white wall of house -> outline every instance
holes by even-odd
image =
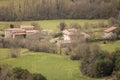
[[[5,38],[11,38],[12,36],[12,35],[11,31],[6,31],[4,32],[5,34]]]
[[[104,33],[104,34],[103,38],[106,39],[116,39],[117,37],[116,33],[110,32],[108,33]]]
[[[71,40],[69,35],[65,35],[64,33],[63,38],[64,36],[64,40]]]

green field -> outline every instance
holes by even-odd
[[[7,6],[7,5],[9,2],[9,0],[0,0],[0,6]]]
[[[107,23],[107,20],[84,20],[81,19],[77,20],[47,20],[33,21],[27,21],[13,22],[0,22],[0,29],[2,29],[8,27],[9,27],[10,24],[14,24],[23,25],[27,25],[25,24],[29,25],[34,22],[39,24],[41,27],[42,28],[44,29],[48,29],[56,31],[58,29],[57,26],[58,26],[60,22],[64,21],[67,25],[68,27],[73,23],[77,23],[81,25],[84,25],[86,23],[93,23],[94,24],[99,22],[103,22]]]
[[[25,69],[28,69],[30,72],[35,73],[41,73],[45,76],[46,76],[48,80],[102,80],[100,79],[94,79],[88,78],[84,76],[83,77],[81,73],[80,75],[79,66],[79,61],[74,61],[70,60],[69,56],[59,55],[54,54],[40,53],[30,52],[29,54],[25,54],[17,58],[4,59],[0,60],[0,64],[7,64],[11,65],[15,67],[21,67]],[[6,50],[2,49],[0,49],[4,51],[3,52]]]
[[[116,50],[116,49],[120,49],[120,39],[119,41],[107,42],[107,44],[103,44],[103,42],[100,42],[100,47],[104,50],[109,51],[107,52],[112,52]]]
[[[8,55],[8,49],[5,49],[1,48],[0,51],[0,59],[6,58]]]

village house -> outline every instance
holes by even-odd
[[[69,29],[63,30],[62,34],[63,32],[63,40],[58,41],[57,44],[59,46],[64,46],[68,45],[72,43],[73,40],[74,42],[75,38],[74,38],[77,34],[78,36],[78,33],[80,33],[79,36],[80,38],[80,36],[86,40],[86,39],[90,37],[89,35],[84,32],[80,31],[78,32],[78,30],[74,28]]]
[[[103,38],[106,39],[117,39],[119,36],[120,32],[120,28],[113,26],[111,27],[110,27],[104,30],[104,34]]]
[[[75,35],[73,34],[77,32],[77,29],[73,28],[71,29],[62,30],[64,31],[62,32],[63,34],[64,41],[70,41],[72,36]]]
[[[18,38],[23,39],[21,38],[26,38],[34,36],[33,34],[39,33],[39,31],[38,30],[34,30],[34,26],[31,26],[27,25],[29,26],[25,25],[21,25],[20,28],[8,28],[4,30],[5,38]]]
[[[30,30],[34,30],[34,26],[28,25],[21,25],[20,27],[21,29]]]

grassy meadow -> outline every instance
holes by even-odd
[[[46,29],[52,30],[56,31],[57,30],[57,26],[61,23],[60,22],[64,21],[67,25],[68,27],[73,23],[77,23],[81,25],[84,25],[86,23],[91,23],[96,24],[94,23],[102,22],[107,23],[107,20],[102,19],[104,20],[84,20],[80,19],[78,20],[47,20],[33,21],[25,21],[11,22],[2,22],[1,20],[0,24],[0,28],[1,30],[7,27],[9,27],[10,24],[23,25],[29,25],[34,22],[39,24],[41,28]]]
[[[111,53],[112,52],[116,50],[116,49],[120,49],[120,39],[119,41],[107,42],[107,44],[103,44],[103,42],[99,42],[101,43],[99,44],[102,49],[107,51]]]
[[[10,0],[0,0],[0,6],[7,6],[7,4],[8,4]]]
[[[8,56],[9,50],[4,48],[1,48],[0,51],[0,59],[2,59]]]
[[[61,55],[52,54],[42,53],[30,52],[27,54],[25,54],[17,58],[4,59],[0,60],[0,64],[7,64],[11,65],[15,67],[21,67],[25,69],[28,69],[30,72],[35,73],[41,73],[46,77],[47,77],[48,80],[103,80],[101,79],[95,79],[86,77],[81,74],[80,73],[79,68],[80,64],[79,66],[79,61],[74,61],[70,60],[69,56]],[[6,53],[4,49],[0,49],[5,53]]]

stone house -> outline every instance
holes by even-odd
[[[21,25],[20,28],[8,28],[4,30],[5,38],[26,38],[34,36],[33,34],[36,34],[40,32],[38,30],[34,30],[34,26]]]
[[[110,27],[104,30],[104,34],[103,38],[106,39],[115,39],[119,38],[120,30],[120,28],[118,27],[113,26],[111,27]]]
[[[57,44],[59,46],[69,46],[69,44],[70,44],[74,41],[76,36],[78,35],[80,37],[85,39],[83,40],[85,40],[90,37],[87,33],[80,31],[76,30],[78,29],[73,28],[69,29],[63,30],[62,34],[63,32],[63,40],[58,41]]]

